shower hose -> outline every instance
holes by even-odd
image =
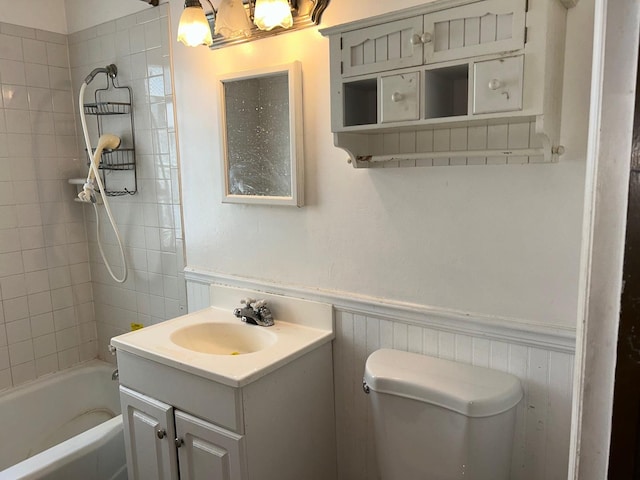
[[[122,277],[118,278],[114,273],[105,255],[100,236],[100,217],[94,196],[90,199],[84,197],[80,197],[83,201],[92,203],[96,217],[96,233],[99,250],[107,270],[113,280],[119,283],[123,283],[127,280],[128,270],[121,238],[120,234],[109,205],[102,180],[98,170],[99,157],[100,153],[97,149],[94,156],[89,137],[83,105],[83,101],[85,90],[87,86],[87,81],[84,81],[80,89],[79,96],[79,107],[81,123],[82,128],[87,151],[91,159],[89,167],[89,171],[85,185],[92,185],[92,174],[98,186],[99,192],[101,193],[104,207],[111,225],[116,236],[123,268],[123,272]]]

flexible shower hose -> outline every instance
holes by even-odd
[[[105,191],[95,160],[92,153],[93,152],[89,138],[85,115],[83,105],[84,94],[87,84],[85,80],[80,88],[79,97],[79,107],[81,123],[86,147],[88,153],[91,158],[87,179],[87,183],[91,181],[91,173],[93,173],[103,200],[104,207],[116,237],[120,252],[123,268],[123,274],[121,278],[116,277],[108,261],[104,252],[100,237],[100,226],[99,213],[95,202],[92,202],[96,216],[96,233],[99,250],[106,268],[112,278],[119,283],[123,283],[127,280],[128,270],[120,233],[113,217],[106,195],[103,194]]]

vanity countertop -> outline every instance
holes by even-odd
[[[275,318],[275,326],[265,327],[247,324],[235,317],[230,309],[211,307],[169,320],[112,338],[111,345],[120,350],[233,387],[242,387],[273,371],[297,358],[334,339],[333,322],[317,322],[312,326],[282,321]],[[176,343],[177,333],[199,324],[214,324],[221,330],[230,325],[230,330],[238,331],[243,337],[252,336],[267,338],[267,342],[256,351],[240,354],[236,352],[222,354],[207,353],[184,347]]]

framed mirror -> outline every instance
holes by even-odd
[[[303,132],[301,70],[300,61],[289,64],[219,76],[222,150],[223,202],[303,206]]]

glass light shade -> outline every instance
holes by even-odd
[[[195,6],[196,7],[186,7],[181,15],[178,28],[177,40],[188,46],[195,47],[203,44],[208,46],[212,45],[213,41],[210,26],[205,16],[203,8]]]
[[[248,36],[252,26],[247,16],[245,8],[241,0],[222,0],[217,12],[215,26],[215,33],[223,36],[227,38],[235,37],[241,35]]]
[[[254,18],[254,22],[260,30],[271,30],[277,26],[287,29],[293,25],[293,20],[288,0],[257,0],[255,5]]]

